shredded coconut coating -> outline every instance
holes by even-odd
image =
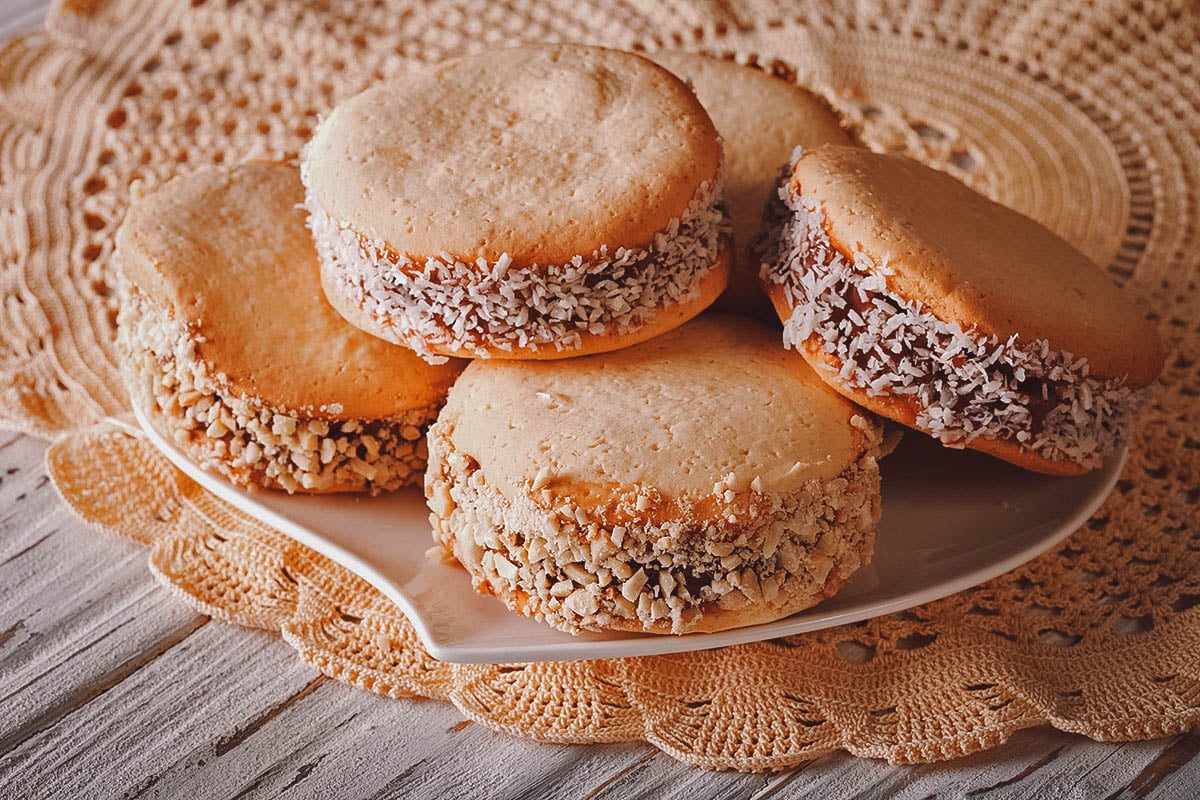
[[[469,264],[443,252],[426,256],[423,261],[391,251],[385,243],[368,238],[332,219],[309,190],[305,203],[323,274],[383,329],[384,338],[411,348],[432,364],[447,360],[431,351],[430,345],[462,348],[478,357],[488,357],[489,350],[538,349],[551,347],[560,352],[580,348],[583,334],[629,333],[643,326],[661,307],[689,302],[699,297],[699,283],[713,268],[730,227],[721,198],[723,171],[712,181],[703,182],[685,212],[657,234],[649,247],[639,250],[600,248],[589,256],[577,255],[565,264],[517,265],[504,253],[493,263],[481,258]],[[308,187],[306,164],[300,174]]]
[[[677,518],[656,524],[635,521],[615,525],[569,502],[548,510],[523,490],[512,503],[488,483],[475,460],[453,448],[446,425],[440,422],[430,428],[430,466],[425,479],[435,540],[467,567],[477,591],[491,592],[515,611],[572,634],[616,628],[686,633],[712,611],[748,613],[768,603],[785,615],[814,604],[838,589],[872,554],[880,512],[878,467],[874,457],[867,454],[834,479],[811,479],[798,490],[778,497],[753,489],[736,493],[721,485],[725,512],[737,522]],[[538,494],[537,480],[526,489]]]
[[[886,279],[895,272],[885,260],[879,264],[859,249],[849,258],[832,245],[818,198],[795,193],[790,184],[791,167],[783,169],[778,198],[766,214],[768,229],[761,280],[783,287],[792,311],[784,326],[784,346],[814,345],[838,362],[835,381],[871,395],[910,398],[917,405],[915,424],[949,447],[965,447],[978,437],[1013,441],[1048,460],[1067,460],[1088,469],[1096,468],[1127,438],[1133,414],[1145,402],[1149,389],[1134,391],[1123,380],[1092,377],[1087,359],[1053,350],[1046,339],[1020,343],[1016,334],[1005,341],[940,319],[916,302],[891,294]]]
[[[237,485],[282,489],[288,492],[355,491],[380,492],[419,482],[428,456],[423,432],[436,414],[436,408],[416,410],[395,418],[372,420],[338,420],[325,418],[342,412],[339,405],[307,410],[313,414],[277,409],[254,398],[233,395],[223,387],[223,375],[213,373],[196,352],[196,340],[186,327],[150,305],[122,280],[119,286],[118,345],[123,357],[123,376],[134,403],[152,412],[159,428],[204,468],[214,469]]]

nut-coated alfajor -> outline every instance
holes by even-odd
[[[160,431],[201,465],[219,472],[235,484],[296,492],[381,491],[420,481],[426,458],[425,429],[435,416],[463,362],[431,367],[412,352],[372,337],[346,323],[326,302],[320,288],[316,255],[299,206],[304,194],[295,167],[273,164],[248,164],[228,169],[208,167],[170,181],[146,195],[135,185],[132,204],[117,235],[119,282],[118,346],[124,379],[132,399]]]
[[[775,330],[747,318],[706,315],[654,339],[620,351],[555,362],[475,361],[462,373],[429,436],[430,459],[425,486],[436,540],[468,570],[478,591],[496,596],[515,611],[569,632],[612,629],[676,634],[749,625],[785,617],[834,593],[872,554],[879,515],[879,423],[825,385],[799,355],[783,350]]]

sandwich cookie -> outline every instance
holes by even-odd
[[[557,45],[522,47],[452,60],[376,86],[339,105],[318,128],[301,165],[311,229],[321,260],[323,285],[331,303],[352,323],[377,336],[409,346],[432,361],[442,357],[558,358],[624,347],[680,325],[713,302],[728,282],[727,218],[721,205],[722,153],[715,127],[686,84],[639,55],[595,47]]]
[[[231,169],[203,168],[143,196],[135,184],[132,204],[117,235],[120,305],[117,337],[127,389],[154,426],[204,467],[217,470],[235,484],[298,492],[381,491],[420,481],[426,458],[423,430],[434,418],[462,362],[431,367],[412,352],[377,339],[347,324],[326,302],[321,292],[317,258],[300,208],[303,192],[296,169],[282,165],[249,164]]]
[[[866,408],[935,437],[947,446],[979,449],[1031,470],[1052,474],[1079,474],[1099,466],[1126,438],[1132,417],[1163,366],[1164,348],[1152,327],[1094,263],[1039,223],[980,196],[949,176],[907,158],[844,147],[825,147],[800,154],[780,190],[782,216],[760,277],[785,324],[784,343],[797,348],[838,391]]]
[[[732,224],[734,256],[729,286],[713,305],[712,311],[740,314],[774,322],[774,313],[756,278],[761,260],[757,245],[764,210],[775,192],[781,168],[786,166],[796,145],[808,149],[824,144],[853,144],[837,113],[822,98],[790,82],[755,68],[700,54],[677,51],[659,51],[648,56],[690,83],[723,138],[726,171],[725,198]]]
[[[624,350],[559,362],[475,361],[462,373],[429,436],[430,461],[425,484],[436,539],[467,568],[477,591],[495,595],[513,610],[569,632],[610,629],[666,633],[718,630],[775,620],[830,597],[872,554],[880,508],[877,450],[881,441],[879,424],[827,387],[798,355],[784,351],[772,329],[746,318],[706,315],[660,337]]]

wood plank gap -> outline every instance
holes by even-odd
[[[60,528],[54,528],[44,535],[29,545],[0,562],[0,567],[6,565],[31,551],[47,540],[51,536],[58,532]]]
[[[222,756],[233,750],[262,727],[288,708],[308,695],[320,685],[327,680],[326,676],[319,675],[301,689],[280,703],[270,708],[239,730],[235,730],[233,733],[218,740],[214,746],[215,755]]]
[[[1110,800],[1131,794],[1140,800],[1147,797],[1153,791],[1168,777],[1200,754],[1200,730],[1195,730],[1177,737],[1125,787],[1113,793],[1105,800]]]
[[[657,750],[652,749],[651,751],[622,768],[606,779],[584,795],[580,800],[593,800],[600,792],[613,783],[632,770],[654,758],[658,754]]]
[[[787,771],[774,776],[757,792],[746,800],[765,800],[773,796],[789,784],[814,761],[809,760]]]
[[[1028,766],[1016,775],[986,787],[982,787],[969,791],[966,796],[971,797],[989,793],[1012,785],[1024,780],[1053,762],[1066,747],[1064,743],[1034,763]]]
[[[1077,782],[1082,783],[1083,779],[1094,772],[1119,753],[1121,753],[1120,745],[1118,744],[1108,752],[1108,753],[1085,772],[1078,777]],[[1115,743],[1101,743],[1104,744],[1117,744]]]
[[[308,778],[327,756],[327,753],[322,753],[313,761],[300,766],[297,770],[297,774],[280,792],[281,795],[285,794],[292,789]]]
[[[255,796],[262,785],[269,779],[280,773],[284,768],[284,760],[290,753],[285,755],[257,775],[250,785],[235,795],[234,800]],[[329,753],[325,752],[318,756],[316,760],[300,766],[297,770],[297,774],[280,794],[296,785],[308,777]],[[356,711],[334,727],[331,731],[338,731],[358,717],[362,711]]]
[[[77,657],[88,652],[134,621],[128,617],[92,641],[75,651],[72,657]],[[55,669],[57,665],[50,665],[49,669],[38,674],[7,694],[0,698],[0,705],[23,692]],[[118,670],[126,665],[122,664]]]
[[[405,784],[415,771],[429,760],[424,758],[408,766],[392,779],[381,789],[369,798],[369,800],[392,800],[397,797],[403,796],[403,792],[410,788]]]
[[[28,490],[16,495],[3,517],[0,517],[0,532],[6,532],[17,528],[22,516],[27,513],[27,509],[36,506],[32,501],[29,505],[16,505],[29,500],[32,492],[39,501],[43,498],[53,498],[44,503],[33,513],[43,512],[38,518],[33,521],[35,525],[40,525],[43,520],[60,510],[65,511],[65,507],[55,508],[53,504],[57,497],[53,490],[42,491],[42,487],[35,486]]]
[[[24,724],[0,740],[0,758],[30,739],[58,722],[71,713],[85,706],[139,670],[150,664],[172,648],[181,643],[207,623],[210,617],[200,616],[190,621],[157,642],[151,647],[101,676],[89,685],[81,686],[58,703]]]

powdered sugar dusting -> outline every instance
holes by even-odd
[[[661,307],[693,301],[699,294],[699,284],[715,265],[728,227],[728,218],[721,201],[722,173],[715,180],[703,182],[685,212],[656,234],[651,246],[638,250],[600,248],[589,256],[577,255],[565,264],[515,266],[506,253],[493,262],[480,259],[470,264],[445,253],[429,255],[421,261],[391,251],[383,242],[371,240],[332,219],[308,189],[305,204],[324,275],[381,327],[385,338],[409,347],[433,364],[446,360],[431,352],[430,346],[460,347],[480,358],[489,356],[488,350],[538,349],[572,350],[581,347],[583,334],[629,333],[643,326]],[[302,165],[302,178],[308,187],[307,169]]]
[[[1020,343],[1016,334],[1005,341],[940,319],[915,302],[891,294],[887,280],[894,272],[885,259],[880,264],[858,249],[851,259],[836,249],[827,234],[819,200],[814,196],[795,193],[790,184],[791,167],[786,167],[774,207],[761,273],[762,280],[784,287],[792,313],[785,323],[784,342],[789,348],[811,343],[838,361],[837,382],[873,395],[913,398],[918,408],[915,424],[948,446],[962,448],[978,437],[1015,441],[1022,447],[1051,460],[1068,460],[1086,468],[1095,468],[1127,438],[1132,415],[1145,400],[1147,390],[1133,391],[1123,380],[1092,377],[1087,360],[1051,348],[1046,339]]]

